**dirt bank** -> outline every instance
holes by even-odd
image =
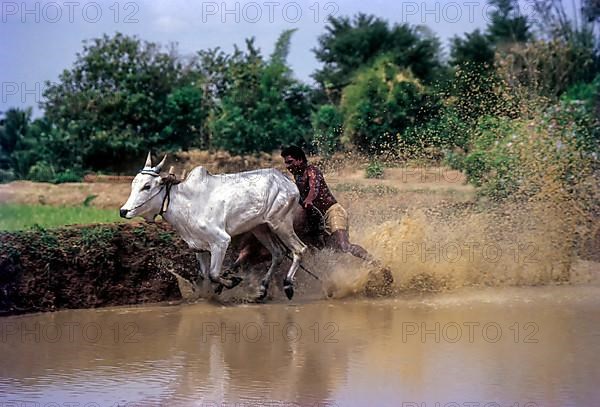
[[[75,226],[52,229],[35,228],[29,231],[0,233],[0,316],[36,312],[42,312],[78,308],[91,308],[181,300],[190,288],[189,282],[178,282],[172,272],[189,280],[195,280],[198,266],[193,252],[165,221],[153,224],[139,223]],[[388,271],[386,275],[372,274],[366,287],[361,287],[368,296],[390,295],[391,279]],[[250,286],[254,286],[267,269],[267,263],[259,263],[251,267],[244,267],[243,277]],[[225,270],[229,269],[240,249],[241,240],[238,235],[232,241],[225,258],[223,266]],[[252,295],[234,299],[225,293],[218,298],[226,302],[253,301]],[[318,265],[310,263],[314,271],[323,271]]]
[[[139,224],[90,225],[49,230],[40,229],[16,233],[0,233],[0,315],[55,310],[69,308],[88,308],[176,300],[181,297],[176,280],[165,268],[170,267],[185,277],[196,270],[195,256],[167,224],[152,224]]]

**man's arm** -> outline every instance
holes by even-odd
[[[318,177],[318,172],[313,168],[309,168],[307,171],[307,178],[309,186],[309,191],[304,201],[304,207],[308,209],[309,207],[313,206],[313,200],[317,197],[319,192],[320,184]]]

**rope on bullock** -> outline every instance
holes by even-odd
[[[301,263],[299,263],[300,268],[307,272],[307,273],[318,281],[320,281],[320,278],[309,270]],[[290,253],[286,253],[286,257],[291,260],[293,261],[293,258],[288,254]]]
[[[162,203],[160,212],[158,214],[162,216],[167,210],[170,202],[170,192],[173,185],[177,185],[183,181],[177,178],[174,172],[174,167],[171,165],[168,175],[162,179],[163,183],[166,188],[166,193]],[[181,175],[185,176],[185,172]]]
[[[292,261],[293,261],[293,259],[289,254],[291,251],[287,246],[277,234],[273,234],[275,237],[279,242],[287,251],[285,254],[288,259]],[[299,264],[300,268],[307,272],[308,274],[320,282],[320,278],[309,270],[300,262]]]

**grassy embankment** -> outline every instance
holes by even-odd
[[[111,223],[121,221],[117,211],[113,209],[103,209],[85,206],[60,206],[62,207],[43,205],[7,204],[0,204],[0,231],[12,231],[28,229],[36,225],[45,228],[53,228],[66,225],[80,224]]]

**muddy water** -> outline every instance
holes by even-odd
[[[386,406],[592,406],[600,402],[600,286],[464,289],[445,294],[381,300],[351,299],[305,303],[223,306],[208,303],[69,311],[0,319],[0,405],[52,406],[179,405],[294,406],[298,405],[345,406],[371,405]]]

